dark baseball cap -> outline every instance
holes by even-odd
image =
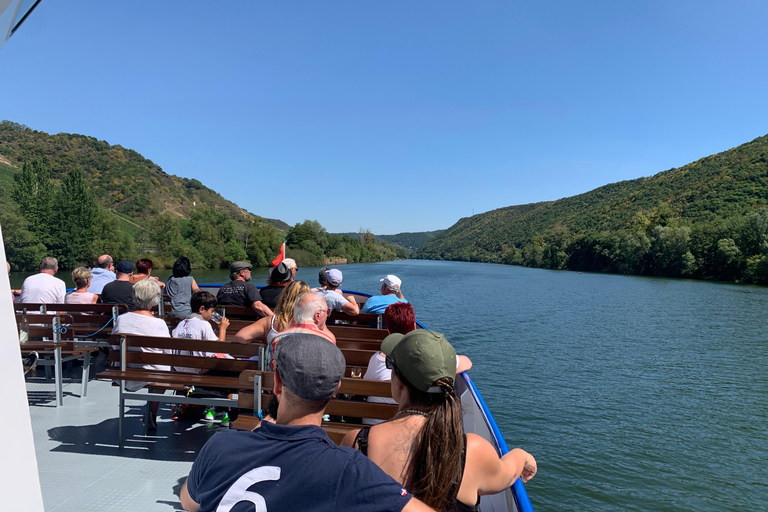
[[[245,261],[235,261],[231,263],[230,268],[230,274],[246,269],[251,269],[252,265],[249,263]]]
[[[124,261],[119,262],[115,268],[116,272],[120,273],[129,274],[133,272],[134,267],[132,262],[127,260],[122,260]]]
[[[277,371],[285,387],[299,397],[311,401],[323,401],[332,398],[337,392],[339,383],[344,375],[346,362],[341,350],[324,337],[306,333],[291,333],[280,338],[276,346],[276,353]]]
[[[436,381],[445,377],[455,378],[456,372],[456,352],[449,342],[441,333],[424,329],[417,329],[406,334],[394,333],[387,336],[382,342],[381,351],[393,361],[399,372],[410,383],[419,390],[430,393],[435,392],[440,392],[440,389],[432,386]]]

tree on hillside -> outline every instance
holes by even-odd
[[[54,194],[53,187],[50,181],[50,173],[40,158],[25,162],[20,172],[14,175],[15,186],[12,192],[12,196],[28,224],[28,229],[37,236],[39,243],[48,243],[50,234],[52,209]]]
[[[100,207],[98,212],[97,221],[94,231],[95,236],[89,256],[93,259],[92,264],[95,264],[95,259],[102,254],[109,254],[113,257],[115,261],[126,260],[134,261],[137,257],[134,241],[130,235],[121,229],[117,215],[107,209]]]
[[[61,266],[70,269],[80,263],[86,263],[94,257],[91,253],[93,243],[96,238],[96,229],[99,218],[99,208],[88,187],[85,176],[79,168],[74,168],[65,177],[54,208],[54,220],[51,230],[51,242],[49,247],[59,259]]]
[[[11,264],[14,271],[27,270],[32,270],[37,267],[47,251],[46,246],[40,242],[37,236],[28,230],[28,223],[21,213],[17,204],[4,194],[0,194],[0,225],[6,252],[7,261]]]

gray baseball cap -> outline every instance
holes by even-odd
[[[346,368],[346,361],[340,349],[323,337],[306,333],[291,333],[280,338],[276,346],[276,354],[277,370],[285,387],[301,398],[313,401],[321,401],[330,399],[335,395]]]
[[[328,283],[334,286],[338,286],[342,283],[343,276],[341,271],[337,269],[330,269],[326,271],[326,278]]]
[[[241,271],[239,270],[251,269],[252,265],[246,261],[240,261],[242,260],[238,261],[235,261],[230,264],[230,273],[233,273]]]

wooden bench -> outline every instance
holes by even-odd
[[[37,364],[44,367],[47,379],[50,380],[50,367],[54,367],[54,378],[57,406],[63,405],[63,363],[74,360],[83,359],[83,364],[81,382],[81,397],[85,397],[87,393],[88,378],[90,367],[90,354],[98,349],[97,347],[89,346],[79,346],[74,339],[74,332],[64,326],[73,322],[73,315],[33,314],[16,314],[16,325],[21,327],[22,319],[26,318],[28,325],[28,341],[20,344],[22,357],[36,351],[40,357]]]
[[[15,303],[14,306],[17,313],[23,313],[26,309],[27,313],[53,313],[70,315],[71,319],[64,322],[67,329],[75,331],[75,337],[79,345],[107,346],[106,341],[110,336],[114,321],[119,315],[128,311],[127,305],[123,304],[53,304],[31,303]]]
[[[180,390],[187,386],[223,390],[240,390],[239,373],[246,370],[261,370],[264,357],[264,345],[145,336],[125,334],[113,334],[109,342],[118,349],[110,352],[110,360],[117,365],[100,373],[95,377],[119,381],[119,448],[124,446],[124,413],[126,400],[137,400],[146,402],[183,403],[209,406],[238,407],[238,400],[229,398],[192,398],[181,395],[170,395],[148,392],[130,392],[125,389],[125,382],[145,382],[149,388]],[[172,370],[162,370],[128,367],[129,364],[158,365],[214,370],[217,375],[184,373]],[[246,358],[259,355],[259,361],[244,359],[223,359],[190,355],[177,355],[181,350],[190,351],[227,353],[237,357]],[[164,353],[141,352],[141,348],[162,349]],[[230,375],[222,374],[231,371]]]
[[[398,405],[368,402],[363,399],[368,396],[392,398],[390,382],[343,378],[338,396],[330,401],[324,413],[333,416],[341,416],[345,417],[345,422],[337,422],[323,421],[322,426],[333,442],[339,444],[348,431],[363,427],[362,423],[351,421],[357,418],[369,418],[385,420],[394,417],[398,409]],[[231,424],[231,428],[242,430],[252,430],[260,425],[261,420],[257,416],[264,403],[271,399],[271,395],[263,393],[263,389],[274,384],[274,374],[270,372],[256,372],[248,370],[240,373],[240,386],[243,390],[238,397],[238,406],[242,409],[250,409],[254,410],[254,415],[242,414]]]

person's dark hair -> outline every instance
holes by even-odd
[[[189,276],[191,273],[191,264],[190,260],[186,257],[181,257],[176,260],[173,266],[173,272],[172,270],[173,277],[178,278]]]
[[[327,280],[326,271],[330,269],[329,267],[324,267],[320,270],[319,275],[319,283],[321,287],[327,285]]]
[[[204,307],[205,310],[211,307],[215,307],[218,305],[216,297],[212,294],[206,291],[199,290],[193,294],[190,301],[191,309],[193,313],[199,313],[200,307]]]
[[[392,370],[409,391],[409,406],[428,412],[426,422],[416,438],[407,463],[406,480],[403,485],[416,497],[435,510],[445,510],[448,503],[457,497],[463,472],[461,457],[463,450],[464,437],[461,419],[461,403],[453,388],[453,378],[443,377],[432,384],[440,389],[442,393],[427,393],[419,390],[409,383],[405,377],[401,375],[395,366]]]
[[[397,302],[387,306],[383,315],[383,320],[390,333],[395,333],[406,334],[416,329],[415,320],[415,312],[411,303]]]
[[[139,259],[136,263],[136,274],[149,274],[153,266],[153,262],[148,259]]]

